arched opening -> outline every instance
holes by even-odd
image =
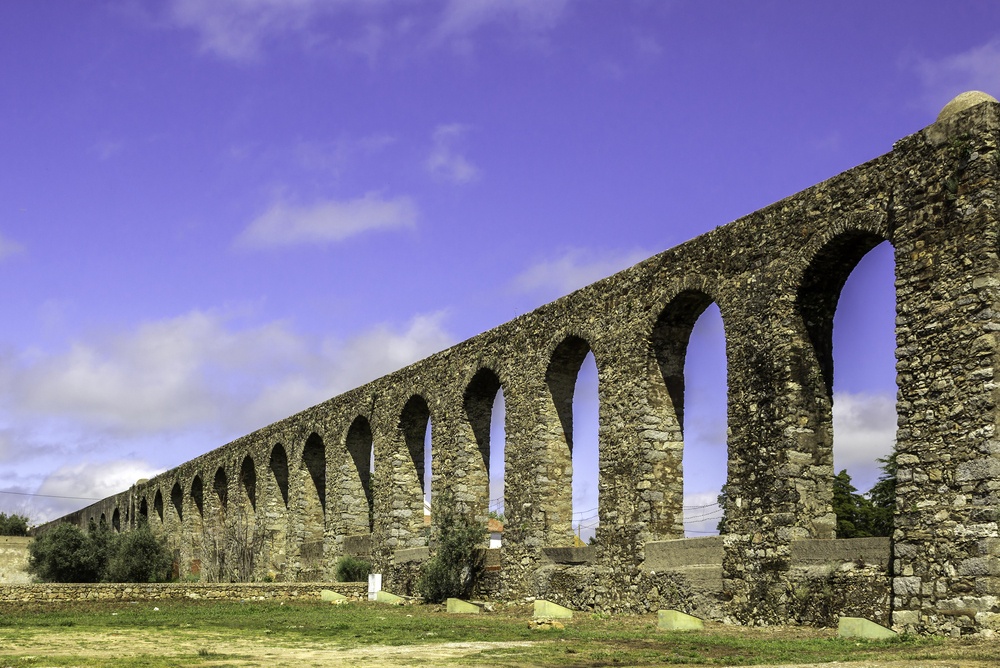
[[[223,467],[219,467],[216,472],[213,483],[213,487],[220,510],[224,512],[227,508],[228,494],[228,477]]]
[[[281,503],[286,509],[288,504],[288,479],[289,475],[287,457],[284,447],[280,444],[276,444],[273,448],[269,460],[269,469],[272,475],[272,482],[280,498]]]
[[[724,512],[720,499],[728,474],[727,413],[727,368],[724,327],[719,309],[710,296],[698,290],[686,290],[675,296],[660,314],[652,332],[654,354],[667,395],[670,422],[680,440],[675,445],[677,455],[672,487],[667,496],[673,500],[666,506],[675,516],[675,526],[682,528],[685,536],[717,534]]]
[[[148,505],[145,497],[140,500],[139,515],[141,521],[148,521]]]
[[[99,526],[106,526],[107,524],[106,514],[102,512],[99,519]]]
[[[184,517],[183,508],[183,493],[179,482],[175,482],[171,490],[171,505],[172,505],[178,521],[183,522]]]
[[[188,573],[193,576],[200,577],[202,573],[203,545],[204,541],[204,497],[203,482],[201,476],[196,474],[193,478],[189,492],[190,499],[193,505],[193,512],[188,513],[188,529],[186,542],[188,546]]]
[[[164,520],[164,509],[163,498],[160,490],[157,489],[154,499],[154,509],[156,513],[158,519],[161,524]]]
[[[119,509],[116,507],[112,515],[112,527],[116,533],[121,531],[121,515]]]
[[[204,512],[204,507],[203,484],[202,479],[200,475],[195,475],[192,482],[190,493],[191,498],[193,502],[198,516],[203,516]]]
[[[302,581],[322,580],[324,569],[325,499],[326,495],[326,460],[323,440],[318,434],[313,433],[307,438],[303,451],[299,475],[299,497],[298,518],[301,523],[301,533],[299,541],[299,566],[298,579]]]
[[[581,337],[569,336],[560,343],[553,353],[546,374],[546,381],[559,423],[559,439],[554,450],[549,452],[556,488],[551,496],[550,507],[546,512],[553,517],[549,525],[559,533],[569,528],[576,544],[585,544],[594,536],[600,520],[598,483],[599,477],[599,449],[597,429],[599,408],[597,368],[589,344]],[[586,371],[581,372],[586,362]]]
[[[429,407],[425,399],[419,395],[414,395],[407,401],[401,414],[399,426],[403,434],[408,451],[415,470],[422,497],[424,524],[428,531],[431,519],[431,498],[433,469],[432,450],[432,433]]]
[[[490,369],[484,368],[478,371],[467,387],[464,398],[465,411],[474,436],[478,452],[478,460],[468,467],[466,475],[479,516],[485,509],[490,537],[490,548],[499,548],[504,519],[505,435],[505,406],[501,383],[496,373]]]
[[[251,457],[248,454],[242,461],[240,472],[240,479],[241,487],[244,493],[244,499],[249,503],[250,511],[256,513],[256,496],[257,478],[255,465]]]
[[[880,475],[879,459],[891,456],[895,444],[896,416],[894,249],[878,234],[856,231],[834,238],[815,256],[803,277],[797,303],[818,370],[812,388],[819,406],[816,459],[829,474],[829,479],[817,481],[817,497],[828,514],[828,532],[842,538],[892,534],[892,502],[876,511],[865,494]]]
[[[280,444],[275,444],[270,454],[268,468],[269,474],[264,489],[264,511],[266,519],[266,546],[269,571],[279,574],[283,573],[286,565],[287,515],[289,496],[289,471],[286,449]]]
[[[354,532],[361,533],[374,531],[374,502],[372,486],[373,460],[373,435],[369,421],[363,416],[358,416],[352,423],[347,433],[345,446],[354,464],[365,502],[364,507],[352,505],[348,512],[353,519]]]

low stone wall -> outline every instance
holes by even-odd
[[[25,584],[31,582],[31,577],[27,572],[29,549],[32,538],[26,537],[0,536],[0,585],[13,584]]]
[[[367,598],[367,583],[335,583],[151,583],[147,584],[133,583],[65,584],[46,583],[40,584],[0,585],[0,602],[52,602],[98,600],[142,601],[147,600],[287,600],[319,600],[323,589],[328,589],[357,600]]]

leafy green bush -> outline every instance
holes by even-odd
[[[87,534],[77,526],[69,524],[58,524],[34,540],[29,547],[29,571],[43,581],[50,582],[97,582],[100,576],[101,566],[95,558],[95,552]]]
[[[87,532],[72,524],[59,524],[39,536],[29,547],[29,571],[44,582],[68,582],[87,583],[103,581],[116,582],[155,582],[169,579],[172,559],[164,540],[155,537],[145,522],[136,528],[123,534],[116,534],[104,523],[97,525],[91,522]]]
[[[424,566],[422,576],[416,587],[426,601],[436,603],[451,597],[463,598],[469,595],[483,567],[484,553],[482,547],[487,535],[487,529],[483,524],[477,523],[469,512],[455,503],[453,496],[450,492],[442,492],[435,501],[435,516],[439,529],[435,554]]]
[[[114,549],[111,553],[107,565],[105,581],[116,582],[162,582],[170,579],[173,559],[164,539],[156,537],[146,523],[142,522],[134,529],[119,535]]]
[[[5,512],[0,512],[0,536],[26,536],[28,531],[28,522],[29,520],[27,516],[14,513],[8,516]]]
[[[356,582],[367,581],[369,575],[371,570],[371,565],[369,561],[349,556],[345,556],[338,561],[335,569],[337,580],[341,582]]]

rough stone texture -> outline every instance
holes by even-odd
[[[132,601],[177,599],[200,600],[279,600],[298,599],[321,600],[321,593],[324,589],[334,591],[352,600],[363,600],[368,594],[363,583],[167,583],[128,583],[60,584],[46,583],[38,584],[0,585],[0,602],[34,602],[96,600],[115,600]]]
[[[345,538],[371,532],[372,565],[392,591],[411,591],[419,562],[396,562],[409,548],[433,548],[434,527],[425,532],[422,498],[426,487],[437,500],[444,487],[485,522],[488,505],[489,418],[499,388],[506,402],[505,525],[499,571],[488,573],[489,594],[502,599],[544,595],[582,609],[648,611],[669,607],[748,625],[832,616],[878,604],[870,619],[887,616],[898,631],[956,634],[1000,630],[1000,440],[997,433],[1000,312],[997,195],[1000,105],[987,101],[952,114],[895,144],[891,152],[364,386],[291,416],[64,518],[82,524],[101,517],[125,531],[143,514],[170,540],[181,572],[221,576],[218,530],[244,521],[265,528],[268,541],[257,572],[284,580],[325,577],[348,548]],[[892,244],[895,258],[899,479],[890,572],[877,564],[795,566],[795,540],[833,538],[835,522],[832,506],[832,322],[841,287],[861,256],[884,240]],[[682,538],[684,356],[694,321],[714,301],[723,315],[728,367],[728,475],[720,591],[700,596],[685,573],[644,567],[648,544]],[[591,564],[552,564],[545,548],[571,547],[572,393],[577,370],[588,351],[596,357],[599,385],[599,519]],[[431,427],[432,479],[423,480],[424,434]],[[815,604],[825,587],[837,594]]]

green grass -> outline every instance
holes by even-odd
[[[994,656],[988,643],[911,637],[879,642],[865,642],[804,630],[763,630],[713,626],[706,632],[657,632],[654,618],[579,614],[562,630],[530,631],[526,622],[530,611],[462,616],[445,614],[438,606],[395,607],[364,603],[336,606],[314,602],[160,602],[131,603],[0,604],[0,666],[80,666],[255,665],[255,657],[238,651],[217,649],[223,641],[254,642],[253,648],[349,649],[375,645],[430,645],[452,642],[528,643],[515,646],[496,645],[464,659],[497,666],[752,665],[893,660],[961,659],[963,665],[987,664]],[[166,646],[191,648],[190,653],[161,657],[151,653],[136,657],[78,655],[74,646],[64,654],[46,655],[38,650],[49,639],[69,637],[78,638],[120,633],[124,637],[150,637]]]

